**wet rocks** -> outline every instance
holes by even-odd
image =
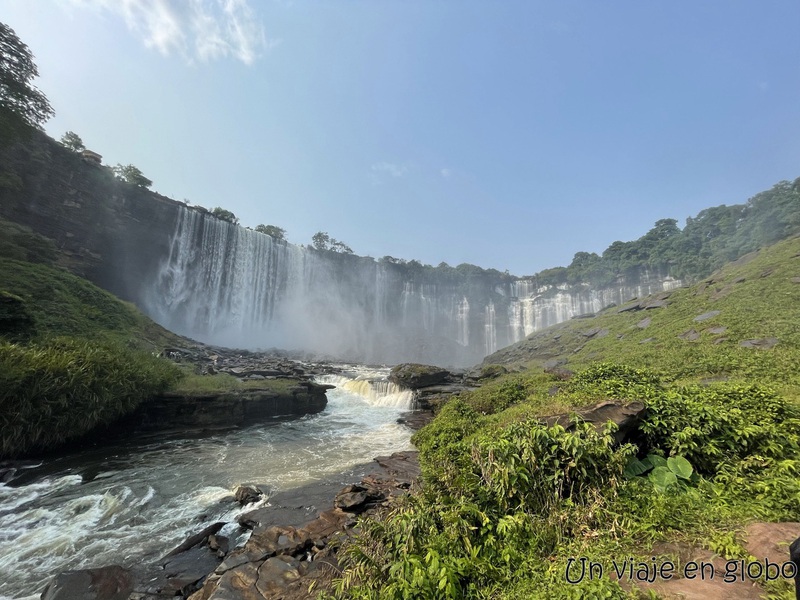
[[[241,485],[236,487],[234,491],[234,496],[236,501],[243,506],[252,503],[259,501],[264,495],[262,491],[258,487],[254,486]]]
[[[366,490],[363,486],[355,485],[351,485],[342,489],[336,496],[334,500],[334,506],[346,512],[361,512],[365,507],[365,505],[370,498]]]
[[[375,513],[390,505],[396,497],[406,494],[419,474],[418,454],[414,452],[401,452],[375,459],[381,473],[364,476],[358,484],[345,486],[335,496],[333,507],[317,513],[317,517],[298,526],[270,524],[270,513],[266,508],[251,512],[249,519],[253,526],[253,533],[243,548],[233,550],[205,581],[202,588],[190,596],[191,600],[299,599],[308,597],[308,590],[311,583],[324,585],[336,574],[338,566],[336,555],[338,544],[331,544],[352,534],[355,513]]]
[[[129,570],[116,565],[92,569],[69,571],[63,572],[54,577],[41,594],[41,600],[127,600],[133,590],[133,578]]]

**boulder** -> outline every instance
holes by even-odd
[[[747,348],[768,349],[773,347],[778,344],[779,340],[776,338],[763,338],[761,339],[756,339],[744,340],[739,343],[739,346]]]
[[[618,426],[618,430],[614,434],[615,443],[620,444],[631,437],[637,429],[647,410],[642,402],[636,401],[625,404],[614,401],[604,401],[588,409],[584,409],[570,413],[565,413],[543,417],[542,421],[549,426],[558,424],[569,430],[574,429],[574,425],[572,415],[575,414],[583,420],[592,424],[599,430],[610,420]]]
[[[258,579],[256,583],[257,590],[266,598],[272,597],[279,593],[291,583],[299,579],[302,575],[301,570],[303,566],[299,560],[293,557],[283,555],[270,558],[264,562],[258,571]]]
[[[440,367],[413,363],[405,363],[393,367],[388,378],[392,382],[403,387],[415,390],[421,388],[445,383],[449,381],[451,375],[449,371]]]
[[[366,491],[356,491],[352,492],[344,492],[337,495],[334,501],[334,506],[346,512],[359,512],[364,509],[368,498]]]
[[[714,310],[702,314],[694,318],[693,321],[697,322],[701,322],[712,318],[720,314],[722,312],[718,310]]]
[[[53,578],[41,594],[41,600],[127,600],[132,592],[134,583],[130,571],[117,565],[113,565],[94,569],[67,571],[59,574]]]
[[[252,503],[259,501],[263,497],[263,493],[259,488],[255,486],[242,485],[236,487],[234,492],[235,500],[243,506]]]

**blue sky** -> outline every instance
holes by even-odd
[[[800,176],[800,5],[796,0],[614,1],[329,0],[0,0],[0,20],[10,25],[35,54],[41,77],[37,82],[58,113],[45,127],[55,138],[72,129],[109,164],[134,163],[154,182],[153,189],[181,201],[232,210],[244,225],[271,224],[286,228],[289,241],[307,244],[320,229],[350,245],[358,254],[416,259],[428,264],[467,262],[523,275],[570,262],[576,250],[601,252],[613,241],[639,238],[661,217],[684,219],[711,205],[738,203],[781,180]]]

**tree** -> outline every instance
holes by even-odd
[[[233,212],[227,210],[220,207],[216,207],[212,209],[211,214],[217,218],[236,225],[239,223],[239,219],[235,215]]]
[[[331,240],[331,244],[330,251],[346,254],[353,254],[353,250],[349,246],[342,242],[334,239]]]
[[[285,236],[286,230],[282,228],[273,225],[269,225],[259,224],[255,229],[255,231],[264,234],[271,236],[274,240],[285,240]]]
[[[322,232],[320,231],[312,236],[312,244],[313,248],[319,251],[327,251],[345,254],[353,254],[353,250],[346,244],[333,238],[326,232]]]
[[[145,188],[149,188],[153,182],[144,176],[142,172],[138,168],[131,164],[125,165],[118,164],[111,169],[117,178],[130,184]]]
[[[320,231],[312,236],[312,241],[313,247],[317,250],[322,251],[326,251],[330,249],[331,238],[327,232],[322,232]]]
[[[38,128],[52,116],[54,112],[46,96],[32,84],[31,80],[38,76],[38,70],[33,60],[33,56],[27,45],[22,42],[8,25],[0,22],[0,133],[9,140],[15,134],[19,134],[31,127]]]
[[[60,143],[67,148],[75,152],[81,152],[85,150],[85,146],[80,137],[75,133],[71,131],[67,131],[60,139]]]

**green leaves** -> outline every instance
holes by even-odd
[[[681,456],[667,458],[667,468],[678,477],[684,480],[689,480],[693,473],[693,468],[687,459]]]
[[[660,466],[654,469],[648,476],[649,481],[651,482],[658,491],[662,493],[666,491],[670,486],[677,485],[678,480],[675,474],[668,467]]]
[[[690,462],[684,456],[677,456],[666,458],[655,454],[651,454],[641,461],[634,457],[629,458],[624,470],[624,475],[629,479],[647,474],[647,478],[659,492],[664,493],[671,487],[680,484],[687,485],[692,477],[694,470]]]

